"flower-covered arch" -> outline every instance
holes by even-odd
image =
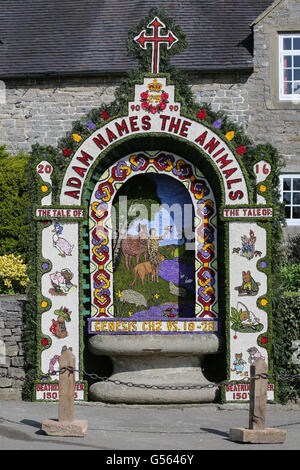
[[[110,251],[105,251],[107,232],[101,228],[110,202],[118,185],[138,173],[153,170],[159,174],[171,174],[185,185],[195,203],[200,221],[198,226],[196,279],[198,284],[196,304],[196,320],[217,321],[221,316],[223,321],[221,334],[226,335],[227,377],[235,380],[248,373],[248,364],[263,356],[272,370],[271,341],[271,278],[278,247],[278,238],[280,216],[273,210],[276,199],[276,183],[280,169],[280,158],[269,144],[256,146],[223,113],[215,114],[208,106],[195,103],[185,77],[169,68],[168,56],[161,47],[160,57],[161,73],[149,74],[145,69],[133,71],[116,92],[116,100],[110,105],[96,108],[74,125],[73,129],[56,147],[35,145],[32,154],[31,171],[32,215],[36,228],[32,245],[33,265],[31,275],[33,286],[29,302],[28,331],[32,333],[29,342],[36,357],[36,371],[44,374],[56,367],[62,343],[72,347],[77,361],[76,383],[78,399],[85,399],[87,390],[83,372],[84,327],[89,316],[89,333],[94,334],[110,333],[101,328],[102,321],[115,321],[109,280],[111,273],[108,269]],[[35,399],[54,399],[56,381],[51,378],[45,384],[35,383]],[[161,15],[164,24],[175,33],[178,40],[170,50],[179,52],[184,40],[179,29]],[[236,390],[224,390],[224,398],[229,401],[246,401],[249,396],[236,395]],[[220,241],[217,252],[223,257],[218,260],[220,290],[216,291],[215,239]],[[193,333],[217,334],[214,325],[211,331],[197,331],[194,323]],[[129,42],[137,55],[142,60],[138,44]],[[137,38],[141,25],[129,34],[132,39]],[[170,328],[177,334],[185,334],[183,321],[183,330]],[[275,397],[270,383],[269,398]],[[115,334],[124,333],[121,329],[110,331]],[[145,29],[150,22],[148,17],[143,23]],[[133,330],[124,332],[131,335],[137,332]],[[148,54],[144,65],[151,61]],[[158,152],[150,155],[149,150]]]

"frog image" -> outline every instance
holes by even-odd
[[[248,270],[247,272],[245,271],[242,272],[242,285],[240,286],[235,287],[235,290],[238,290],[239,296],[252,295],[257,295],[259,290],[260,283],[255,281],[251,275],[251,272]]]

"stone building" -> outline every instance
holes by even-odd
[[[137,66],[136,62],[126,53],[126,41],[128,30],[149,12],[149,2],[106,2],[91,0],[74,5],[74,1],[27,2],[21,6],[4,0],[0,14],[0,80],[0,145],[5,144],[9,152],[29,151],[34,143],[53,145],[72,128],[72,123],[94,107],[113,101],[115,90],[125,72]],[[223,109],[231,120],[242,124],[247,134],[257,143],[271,142],[285,158],[286,164],[282,178],[282,193],[286,203],[287,233],[298,231],[300,224],[300,172],[298,163],[300,144],[299,128],[300,86],[300,5],[298,0],[234,0],[204,1],[192,0],[188,2],[154,0],[150,5],[162,7],[185,32],[190,48],[172,59],[173,64],[187,73],[195,98],[200,103],[211,103],[213,111]]]

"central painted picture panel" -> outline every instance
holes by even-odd
[[[121,159],[104,172],[95,186],[89,205],[90,278],[91,292],[91,317],[89,321],[90,333],[112,334],[181,333],[216,333],[218,329],[217,283],[216,208],[215,199],[209,184],[200,170],[183,158],[173,154],[158,151],[133,154]]]

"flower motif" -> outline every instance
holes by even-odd
[[[88,130],[93,130],[95,128],[95,124],[89,120],[88,119],[86,123]]]
[[[235,134],[234,131],[230,131],[225,134],[225,138],[229,141],[233,139]]]
[[[144,101],[143,103],[142,101],[141,107],[145,110],[147,110],[150,106],[149,102],[148,101]]]
[[[116,294],[119,298],[123,295],[123,294],[124,293],[119,290]]]
[[[83,139],[82,138],[80,135],[79,135],[75,133],[73,134],[72,135],[73,139],[77,142],[78,142]]]
[[[220,119],[216,120],[213,124],[213,128],[214,126],[216,129],[220,129],[222,124],[222,120]]]
[[[160,113],[162,110],[166,109],[168,101],[169,96],[167,92],[162,91],[161,95],[149,95],[148,91],[145,91],[140,94],[141,100],[141,107],[143,110],[152,114]],[[158,102],[158,104],[152,104],[152,102]]]
[[[63,148],[62,151],[64,155],[64,156],[68,157],[70,156],[72,152],[71,153],[71,149],[65,148]]]
[[[246,150],[246,146],[241,146],[237,148],[236,151],[238,154],[238,155],[242,155]]]
[[[107,120],[109,117],[108,113],[105,111],[101,111],[101,116],[103,120]]]
[[[261,192],[265,192],[267,189],[266,185],[261,184],[259,187],[259,188]]]
[[[204,108],[203,110],[201,110],[196,114],[198,115],[196,115],[199,119],[204,120],[206,116],[206,112]]]

